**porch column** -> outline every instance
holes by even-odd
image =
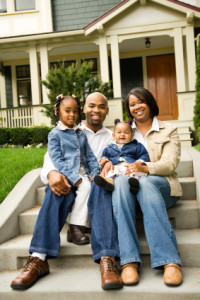
[[[41,103],[40,90],[40,86],[39,69],[37,53],[36,45],[31,45],[29,48],[29,54],[30,66],[31,82],[32,100],[32,105],[38,105]]]
[[[101,76],[101,80],[104,82],[108,82],[109,80],[109,72],[108,61],[108,57],[107,44],[106,37],[100,37],[99,40],[99,48],[100,64]]]
[[[186,91],[186,85],[185,76],[184,63],[183,46],[182,33],[182,29],[180,28],[175,28],[174,31],[174,39],[175,57],[176,70],[177,88],[178,92],[181,92]]]
[[[195,51],[194,31],[194,30],[193,26],[189,26],[187,27],[186,28],[186,40],[187,58],[188,75],[188,79],[189,91],[194,91],[195,89],[196,75],[195,70],[196,70]]]
[[[49,70],[49,66],[48,53],[47,45],[45,44],[40,46],[40,54],[41,72],[41,79],[44,80],[46,79],[46,76]],[[42,83],[42,88],[43,104],[49,104],[50,102],[47,95],[48,91],[48,90]]]
[[[18,100],[17,87],[16,72],[16,66],[14,65],[11,66],[12,78],[12,84],[13,100],[13,107],[18,107],[19,105]]]
[[[6,98],[6,91],[5,80],[5,76],[4,76],[0,74],[0,94],[1,106],[0,106],[1,108],[5,108],[7,107]]]
[[[113,85],[113,90],[114,98],[121,98],[121,86],[120,69],[120,63],[119,52],[118,37],[116,36],[111,36],[111,49],[112,67]]]

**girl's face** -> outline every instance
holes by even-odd
[[[75,100],[71,99],[65,99],[60,103],[59,110],[59,119],[64,125],[70,127],[68,128],[73,128],[78,117],[78,106]]]
[[[129,142],[133,137],[133,133],[131,129],[129,124],[121,122],[122,123],[118,123],[115,127],[115,129],[113,133],[113,137],[119,145],[120,144],[124,144]]]
[[[129,98],[129,106],[130,112],[132,116],[135,120],[135,122],[144,122],[148,120],[148,119],[152,119],[151,116],[150,108],[149,107],[144,101],[144,100],[139,99],[135,96],[134,95],[130,95]]]

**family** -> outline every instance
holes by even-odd
[[[104,127],[103,123],[109,111],[106,97],[98,92],[92,93],[87,97],[84,108],[85,120],[81,120],[80,100],[75,96],[58,95],[54,109],[57,125],[50,133],[48,139],[48,150],[45,155],[43,168],[41,174],[42,181],[46,184],[45,197],[36,222],[29,250],[30,255],[23,271],[10,283],[13,289],[24,290],[34,285],[38,279],[49,273],[48,259],[59,257],[60,243],[60,232],[67,219],[69,226],[67,234],[67,241],[80,245],[89,243],[89,237],[85,233],[91,230],[91,244],[94,262],[99,263],[101,275],[101,285],[104,290],[117,289],[138,284],[139,280],[139,273],[142,263],[136,226],[136,213],[139,207],[143,215],[143,221],[146,238],[150,249],[151,263],[152,268],[159,268],[164,270],[164,283],[169,286],[179,286],[182,282],[181,262],[178,254],[175,234],[167,214],[167,209],[175,204],[182,192],[175,170],[180,160],[180,144],[177,129],[170,124],[158,120],[159,109],[153,95],[146,89],[142,87],[132,88],[127,97],[125,105],[128,118],[127,122],[117,120],[113,132]],[[116,260],[120,260],[121,272],[117,267]]]

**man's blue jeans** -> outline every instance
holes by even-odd
[[[136,202],[138,202],[143,214],[143,218],[145,233],[150,250],[152,268],[156,268],[171,263],[175,263],[181,265],[181,261],[177,252],[177,246],[175,234],[168,217],[166,209],[174,205],[178,198],[170,196],[170,186],[168,182],[164,177],[158,176],[145,176],[140,178],[139,183],[139,192],[135,195],[131,193],[130,194],[128,181],[129,177],[126,175],[120,175],[115,181],[115,188],[112,195],[112,200],[115,220],[117,225],[121,264],[122,265],[132,262],[141,262],[138,237],[136,230]]]
[[[60,232],[65,222],[69,212],[71,211],[75,198],[75,193],[72,189],[67,195],[56,196],[51,190],[49,186],[47,186],[45,192],[46,192],[44,200],[34,229],[33,236],[29,250],[30,253],[35,252],[46,254],[48,258],[54,258],[58,257],[60,248]],[[112,198],[111,193],[106,191],[98,186],[93,181],[90,196],[88,202],[88,207],[92,229],[91,235],[91,239],[94,261],[98,262],[102,256],[110,256],[119,257],[119,250],[117,240],[117,231],[113,216],[112,205]]]
[[[102,256],[112,256],[118,258],[119,256],[119,251],[117,235],[117,230],[116,225],[114,221],[112,205],[112,194],[104,189],[96,185],[93,180],[91,187],[91,192],[88,201],[88,208],[91,224],[91,243],[93,254],[93,258],[95,262],[98,262]]]

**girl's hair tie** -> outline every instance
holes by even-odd
[[[114,122],[115,125],[118,125],[116,124],[121,123],[120,119],[115,119]]]
[[[60,100],[64,99],[64,98],[63,94],[61,94],[57,96],[56,99],[56,100]]]

